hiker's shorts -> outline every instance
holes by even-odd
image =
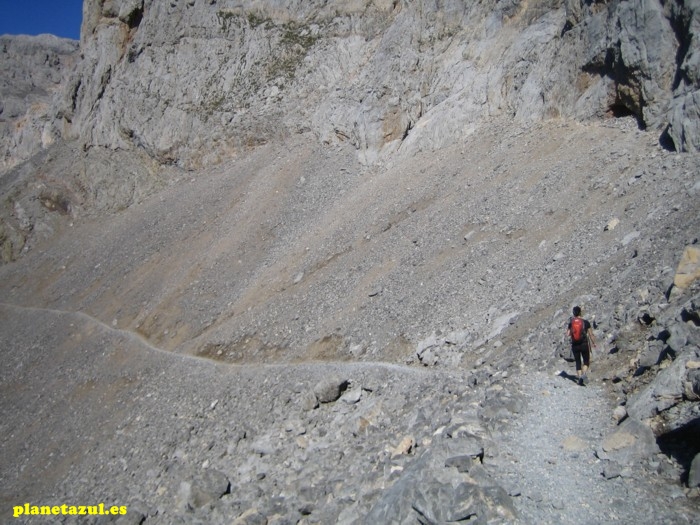
[[[577,344],[572,345],[572,351],[576,364],[576,369],[577,371],[581,370],[582,366],[582,358],[583,360],[583,364],[588,367],[590,362],[590,352],[588,342]]]

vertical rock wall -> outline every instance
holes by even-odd
[[[698,117],[697,2],[649,0],[609,1],[558,0],[469,2],[450,0],[438,3],[391,0],[320,1],[138,0],[85,0],[81,44],[82,58],[57,107],[48,112],[54,129],[87,145],[117,149],[139,148],[161,162],[193,167],[215,163],[245,148],[285,137],[290,133],[313,131],[322,142],[351,141],[363,162],[371,163],[394,151],[430,150],[458,142],[490,118],[509,118],[526,125],[547,118],[597,119],[633,115],[640,127],[658,135],[667,147],[680,151],[699,149]]]

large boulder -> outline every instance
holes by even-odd
[[[339,399],[342,394],[347,388],[348,384],[347,380],[334,375],[332,375],[323,379],[316,384],[313,389],[313,392],[320,403],[330,403]]]
[[[621,464],[628,464],[641,461],[650,457],[660,452],[655,436],[651,428],[638,420],[633,418],[627,418],[614,432],[605,437],[602,443],[601,448],[598,452],[598,456],[604,459],[609,459]]]
[[[671,365],[660,371],[653,381],[628,399],[627,411],[632,417],[641,420],[649,419],[670,408],[683,400],[689,373],[686,363],[693,359],[697,359],[694,352],[687,352],[675,359]]]

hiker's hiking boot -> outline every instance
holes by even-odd
[[[588,382],[588,379],[586,374],[585,374],[581,376],[579,385],[585,386]]]

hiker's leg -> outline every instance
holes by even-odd
[[[585,346],[585,347],[581,349],[581,356],[583,357],[582,374],[585,375],[587,374],[590,364],[590,352],[588,346]]]
[[[582,371],[581,353],[579,348],[575,346],[572,347],[572,352],[575,360],[577,376],[581,377]]]

